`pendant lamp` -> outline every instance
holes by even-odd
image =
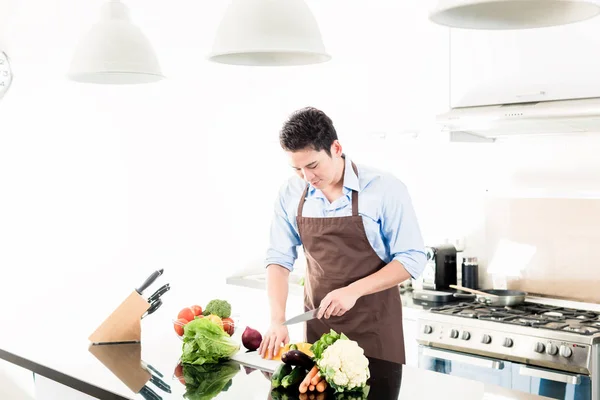
[[[596,0],[439,0],[437,5],[430,14],[430,20],[438,24],[455,28],[490,30],[505,30],[538,28],[562,25],[578,22],[597,16],[600,12],[600,2]]]
[[[233,65],[256,66],[292,66],[322,63],[332,59],[326,51],[318,24],[313,14],[304,0],[232,0],[225,13],[218,28],[209,59],[214,62]]]
[[[85,83],[108,84],[137,84],[154,82],[164,78],[155,52],[150,42],[140,29],[131,22],[129,8],[119,0],[110,0],[101,7],[100,19],[83,38],[79,43],[72,59],[68,76],[72,80]]]

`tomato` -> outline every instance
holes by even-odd
[[[223,328],[231,337],[234,334],[235,330],[235,325],[233,319],[229,318],[225,318],[222,320]]]
[[[194,305],[190,307],[193,312],[195,316],[198,316],[202,314],[202,307],[197,305]]]
[[[179,319],[183,318],[184,319],[188,322],[193,320],[195,316],[195,315],[192,309],[188,307],[186,307],[180,311],[177,317]]]
[[[178,378],[183,376],[183,367],[181,363],[179,363],[176,367],[174,373],[175,377]]]
[[[176,332],[179,336],[183,336],[184,334],[184,326],[183,326],[179,324],[174,324],[174,328]],[[179,318],[177,321],[184,325],[188,323],[190,321],[188,321],[183,318]]]

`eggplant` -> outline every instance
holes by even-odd
[[[281,359],[283,363],[293,366],[299,366],[304,368],[307,370],[311,370],[315,363],[309,356],[302,352],[298,350],[290,350],[282,355]]]

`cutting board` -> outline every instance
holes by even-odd
[[[231,359],[243,365],[254,368],[264,371],[272,373],[276,370],[275,369],[282,363],[279,361],[263,359],[257,351],[249,352],[246,350],[242,350],[235,355]]]

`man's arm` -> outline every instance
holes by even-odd
[[[290,271],[284,267],[276,264],[270,264],[267,268],[267,291],[271,313],[271,324],[281,324],[286,321],[285,312],[288,295],[288,286]]]
[[[355,294],[359,298],[363,296],[379,292],[398,285],[403,282],[411,278],[411,276],[400,262],[396,260],[393,260],[380,270],[372,274],[349,285],[349,287]]]
[[[267,270],[267,292],[271,314],[271,324],[269,329],[265,334],[258,353],[263,357],[271,358],[281,345],[289,342],[288,328],[282,325],[286,318],[285,313],[288,294],[288,278],[297,257],[297,247],[301,244],[299,236],[291,222],[295,216],[288,215],[285,205],[290,199],[288,187],[284,185],[275,204],[274,216],[271,224],[270,239],[270,244],[265,262]]]

